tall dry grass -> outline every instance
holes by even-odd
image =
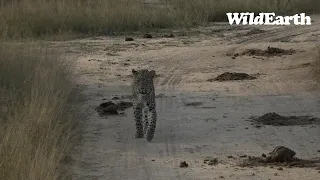
[[[46,37],[49,35],[62,35],[66,34],[89,35],[98,35],[140,30],[145,31],[157,28],[167,28],[192,25],[212,21],[226,20],[226,12],[275,12],[285,14],[303,12],[320,12],[320,0],[220,0],[162,0],[160,4],[146,4],[141,0],[94,0],[96,1],[85,0],[10,0],[3,1],[0,6],[0,31],[2,36],[13,38],[30,37]]]
[[[0,160],[0,179],[13,180],[33,180],[37,179],[46,180],[51,180],[64,179],[68,177],[68,171],[61,166],[64,159],[71,149],[76,136],[73,129],[74,125],[73,117],[70,113],[71,106],[68,103],[68,97],[70,96],[71,88],[68,78],[68,69],[66,65],[56,53],[47,51],[42,47],[35,49],[31,46],[11,45],[5,45],[1,44],[0,47]]]

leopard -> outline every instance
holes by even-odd
[[[132,100],[134,116],[135,126],[136,130],[135,134],[135,138],[146,138],[146,140],[150,142],[154,138],[157,120],[156,104],[155,97],[155,93],[154,80],[156,76],[156,72],[154,70],[142,69],[138,70],[132,69],[133,81],[131,86],[132,90]]]

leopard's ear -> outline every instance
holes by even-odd
[[[132,74],[135,75],[137,74],[137,71],[134,69],[132,69]]]
[[[149,72],[152,77],[154,78],[156,74],[154,70],[152,70]]]

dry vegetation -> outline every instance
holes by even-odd
[[[68,102],[72,86],[68,80],[68,70],[66,65],[56,53],[46,51],[43,47],[29,48],[13,45],[6,45],[0,44],[0,51],[0,175],[0,179],[39,179],[43,180],[52,179],[65,179],[67,171],[61,167],[61,162],[72,147],[75,137],[73,127],[74,123]],[[309,12],[320,12],[320,0],[187,0],[167,0],[165,5],[152,5],[143,3],[139,0],[98,0],[94,1],[80,0],[0,0],[0,35],[3,40],[13,39],[67,37],[66,35],[95,35],[119,33],[127,31],[148,31],[154,29],[187,26],[226,19],[225,13],[229,11],[246,11],[261,12],[272,11],[282,13]]]
[[[271,11],[280,13],[317,12],[320,10],[320,1],[316,0],[218,0],[153,0],[164,2],[155,4],[147,4],[142,0],[94,0],[96,1],[83,0],[2,0],[0,11],[0,31],[2,36],[11,38],[30,37],[45,37],[49,35],[63,35],[68,34],[95,35],[119,33],[119,32],[140,30],[144,31],[159,28],[167,28],[183,26],[188,26],[212,21],[225,20],[226,18],[225,12],[239,12],[243,11],[256,12],[262,12]]]
[[[16,180],[21,179],[60,179],[67,176],[66,172],[60,165],[60,163],[71,149],[75,135],[72,130],[74,123],[69,110],[65,111],[71,107],[67,101],[71,91],[71,87],[67,79],[68,75],[67,67],[55,53],[37,49],[8,45],[0,45],[0,121],[1,125],[0,130],[0,179]]]

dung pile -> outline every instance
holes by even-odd
[[[256,77],[249,75],[245,73],[228,72],[226,72],[224,73],[219,75],[215,78],[207,80],[210,82],[217,81],[223,82],[221,81],[228,81],[245,80],[249,80],[256,79]]]
[[[257,117],[251,117],[250,120],[251,121],[257,124],[262,125],[281,126],[289,126],[308,125],[315,124],[320,125],[320,119],[309,116],[282,116],[274,112],[270,112],[272,113],[267,113],[261,116]]]
[[[108,115],[118,115],[120,110],[121,111],[133,106],[132,102],[127,102],[121,101],[117,104],[113,103],[112,101],[108,101],[108,102],[101,103],[96,109],[96,110],[101,116]]]
[[[266,49],[268,50],[254,49],[248,49],[246,50],[242,53],[240,55],[257,56],[269,56],[267,57],[273,56],[291,55],[296,52],[296,51],[292,49],[287,50],[275,47],[270,47],[270,46]]]

